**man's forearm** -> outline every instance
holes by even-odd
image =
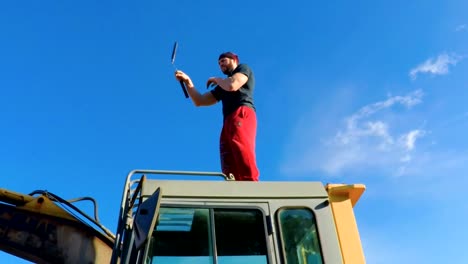
[[[240,89],[248,80],[248,76],[242,73],[235,73],[234,75],[224,79],[219,77],[214,77],[215,81],[214,82],[218,85],[224,90],[230,92],[234,92]]]
[[[190,97],[195,105],[198,106],[202,106],[202,96],[200,92],[192,85],[187,85],[186,83],[187,92],[189,93]]]
[[[187,90],[191,97],[193,102],[197,107],[202,106],[208,106],[213,105],[217,103],[217,99],[214,96],[210,91],[203,94],[201,94],[192,84],[191,86],[187,86]]]
[[[224,90],[229,92],[237,90],[233,88],[233,82],[232,78],[229,77],[225,79],[221,78],[217,78],[217,85],[218,85]]]

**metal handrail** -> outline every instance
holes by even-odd
[[[114,247],[112,256],[111,263],[117,263],[119,248],[121,244],[122,240],[122,236],[124,232],[126,223],[128,210],[131,210],[137,193],[131,193],[132,191],[131,186],[137,182],[138,182],[138,187],[135,189],[141,188],[140,180],[131,181],[132,176],[136,174],[140,174],[167,175],[178,175],[201,176],[218,176],[222,177],[227,181],[235,181],[233,174],[226,175],[222,173],[218,172],[208,172],[186,171],[157,170],[151,170],[137,169],[129,172],[126,178],[123,196],[122,194],[121,206],[119,214],[119,219]],[[132,201],[128,201],[130,194],[132,197]]]
[[[179,175],[200,176],[218,176],[223,177],[226,181],[235,180],[233,175],[232,174],[226,175],[220,172],[209,172],[187,171],[183,171],[161,170],[143,170],[137,169],[139,170],[133,170],[129,173],[127,177],[127,181],[135,174],[149,174],[170,175]]]

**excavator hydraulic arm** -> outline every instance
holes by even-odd
[[[0,249],[8,253],[29,261],[36,263],[110,263],[114,241],[114,235],[108,232],[103,232],[92,226],[97,224],[91,220],[86,221],[77,217],[75,213],[70,213],[64,209],[58,197],[45,191],[37,196],[27,195],[0,189]]]

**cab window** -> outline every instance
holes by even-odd
[[[267,256],[265,229],[263,219],[263,214],[258,210],[227,210],[214,210],[216,245],[219,264],[244,263],[267,263]]]
[[[209,227],[209,209],[177,208],[160,208],[158,221],[153,233],[149,255],[150,263],[160,263],[164,264],[175,263],[186,263],[205,264],[212,263],[213,254],[212,252],[211,239]]]
[[[279,228],[279,234],[282,247],[282,253],[285,264],[323,264],[323,258],[321,253],[319,240],[317,232],[316,221],[314,214],[310,209],[304,208],[282,208],[277,213],[277,217]]]
[[[267,258],[266,236],[264,218],[262,211],[255,209],[233,209],[211,208],[185,208],[161,207],[159,211],[159,217],[152,237],[147,259],[147,263],[155,263],[160,264],[173,263],[182,264],[186,263],[203,264],[212,263],[227,264],[243,263],[264,264],[268,263]]]

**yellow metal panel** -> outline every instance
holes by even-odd
[[[63,209],[58,206],[45,195],[35,197],[28,195],[4,189],[0,189],[0,201],[10,204],[18,206],[18,208],[42,214],[54,216],[59,217],[70,220],[77,221],[75,218]]]
[[[63,209],[58,206],[52,201],[47,197],[43,195],[40,196],[28,202],[23,206],[18,206],[19,210],[20,209],[26,210],[42,214],[54,216],[74,221],[78,220]]]
[[[326,186],[329,193],[329,197],[332,210],[335,220],[335,224],[337,232],[344,263],[347,264],[357,264],[366,263],[356,222],[353,208],[359,198],[365,189],[365,185],[348,185],[330,184]]]
[[[329,195],[340,196],[344,196],[349,197],[350,200],[352,204],[353,208],[357,202],[362,194],[365,190],[365,185],[361,184],[354,184],[350,185],[340,184],[327,184],[326,188],[329,194]]]
[[[34,197],[16,192],[15,192],[1,188],[0,189],[0,201],[16,205],[23,205],[33,200],[35,198]]]

